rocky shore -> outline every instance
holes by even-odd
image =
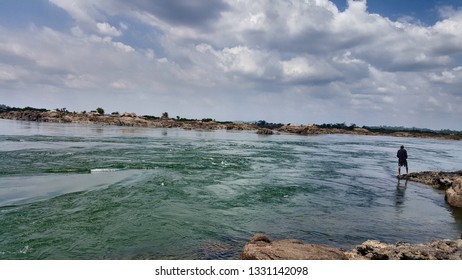
[[[107,115],[95,113],[74,113],[58,111],[48,111],[44,112],[34,111],[5,111],[0,113],[0,119],[6,119],[28,121],[59,123],[70,123],[87,124],[106,125],[159,128],[175,128],[205,130],[253,130],[262,135],[268,135],[285,133],[303,135],[344,134],[365,135],[378,136],[382,135],[400,137],[437,138],[439,139],[462,140],[462,134],[454,134],[411,132],[407,131],[386,133],[375,132],[362,128],[356,127],[352,129],[328,128],[323,128],[316,125],[283,125],[277,128],[272,129],[261,127],[254,123],[220,122],[210,121],[185,121],[166,118],[160,118],[154,119],[143,116],[138,116],[133,113],[127,113],[111,115]]]
[[[395,244],[389,244],[374,240],[368,240],[349,251],[346,251],[322,245],[304,243],[298,240],[280,240],[270,241],[266,235],[262,234],[257,234],[244,246],[239,259],[246,260],[462,260],[462,239],[452,240],[439,240],[433,241],[423,244],[412,244],[399,242]]]
[[[204,130],[257,130],[256,126],[251,124],[237,123],[220,123],[212,121],[178,121],[171,119],[165,119],[161,118],[157,119],[150,119],[146,117],[138,116],[133,113],[126,113],[114,115],[104,115],[96,113],[70,113],[54,111],[43,112],[25,111],[0,112],[0,119],[5,119],[27,121],[45,122],[52,123],[70,123],[85,124],[108,125],[121,126],[140,127],[163,128],[201,129]]]
[[[276,130],[276,133],[287,133],[303,135],[310,135],[333,134],[349,134],[358,135],[381,136],[406,137],[423,138],[431,138],[453,140],[462,140],[462,134],[449,134],[427,133],[420,133],[407,131],[393,132],[388,133],[382,132],[374,132],[364,128],[356,127],[352,129],[326,128],[322,128],[315,125],[302,125],[298,126],[294,125],[285,125]],[[264,134],[273,134],[273,132],[267,130],[265,131],[269,133],[261,133]]]

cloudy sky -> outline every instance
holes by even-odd
[[[267,121],[298,124],[343,122],[361,125],[390,125],[462,130],[462,0],[330,0],[112,0],[0,0],[0,104],[19,107],[66,108],[70,111],[93,110],[100,106],[108,113],[116,111],[159,116],[166,111],[171,117],[206,118],[221,120]]]

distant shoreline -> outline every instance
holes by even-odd
[[[158,128],[176,128],[200,130],[233,130],[238,131],[242,130],[251,131],[253,130],[262,135],[270,135],[284,133],[302,135],[346,134],[361,135],[403,137],[428,138],[455,140],[462,140],[462,133],[440,133],[433,131],[414,131],[410,130],[396,131],[378,130],[372,131],[363,127],[356,127],[338,128],[334,126],[329,126],[325,127],[313,124],[309,125],[292,125],[290,124],[271,127],[271,125],[264,122],[252,123],[226,122],[218,122],[210,119],[202,120],[178,120],[163,117],[159,118],[155,118],[147,116],[138,116],[133,113],[114,114],[108,115],[96,113],[75,113],[59,111],[36,111],[22,110],[20,111],[6,111],[0,112],[0,119],[43,122],[54,123],[67,123],[90,124]]]

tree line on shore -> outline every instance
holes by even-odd
[[[446,135],[455,134],[462,134],[462,131],[448,130],[450,129],[435,130],[424,128],[417,128],[415,127],[409,128],[401,126],[363,126],[361,127],[354,124],[347,125],[344,121],[343,123],[333,123],[314,124],[316,127],[328,129],[333,129],[352,130],[360,128],[373,132],[384,134],[389,134],[397,132],[422,133],[423,134],[448,134]],[[164,112],[160,117],[149,115],[143,115],[142,117],[148,120],[173,120],[181,122],[214,122],[222,124],[230,124],[234,122],[230,121],[217,121],[211,118],[196,119],[186,118],[178,116],[175,118],[170,118],[168,112]],[[22,108],[16,107],[11,107],[0,103],[0,112],[10,112],[14,111],[19,112],[49,112],[50,110],[42,108],[26,107]],[[260,128],[264,128],[274,130],[290,124],[274,123],[263,120],[261,120],[254,122],[247,122],[253,124]],[[95,110],[90,111],[90,113],[96,113],[104,115],[106,111],[101,107],[99,107]],[[65,113],[70,113],[77,114],[77,112],[70,112],[65,108],[58,108],[53,111]],[[111,115],[119,115],[119,112],[112,112]],[[83,115],[88,112],[82,111]]]

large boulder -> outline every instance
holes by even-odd
[[[454,207],[461,207],[462,209],[462,178],[457,178],[459,179],[454,180],[452,186],[446,190],[446,193],[445,198],[449,205],[453,206]]]
[[[262,234],[256,234],[244,247],[240,257],[244,260],[346,260],[347,258],[345,254],[338,249],[316,244],[306,244],[297,240],[282,240],[270,241],[266,235]]]

